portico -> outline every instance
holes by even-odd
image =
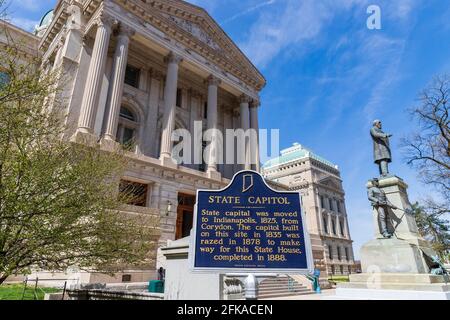
[[[67,97],[67,131],[65,136],[75,142],[96,145],[105,150],[113,150],[121,145],[125,146],[130,163],[122,183],[135,185],[141,193],[139,203],[128,204],[127,211],[143,214],[150,208],[159,211],[161,232],[160,245],[165,246],[167,241],[182,237],[189,233],[196,189],[218,189],[224,187],[237,171],[245,168],[259,170],[258,140],[246,139],[242,150],[224,144],[219,133],[224,136],[228,129],[259,129],[258,112],[260,101],[259,93],[265,85],[265,79],[261,74],[207,13],[203,9],[179,0],[150,1],[138,0],[60,0],[55,8],[53,20],[46,29],[42,28],[42,36],[39,47],[48,63],[69,71],[63,85],[63,95]],[[174,137],[179,128],[191,133],[192,144],[196,143],[202,154],[191,153],[192,163],[176,163],[173,155]],[[194,132],[200,123],[200,133],[213,132],[199,147]],[[244,164],[224,164],[226,156],[232,154],[236,161],[239,154],[244,154]],[[155,253],[154,266],[150,266],[150,273],[165,262]]]
[[[117,142],[117,134],[124,97],[130,91],[125,88],[125,75],[127,70],[130,45],[157,56],[163,65],[154,65],[149,63],[146,67],[149,71],[145,81],[151,83],[159,81],[159,90],[163,90],[162,102],[161,137],[141,137],[137,143],[147,139],[160,140],[159,154],[140,148],[144,154],[160,159],[163,166],[176,166],[172,160],[172,133],[177,129],[177,120],[180,116],[180,109],[191,109],[195,103],[197,108],[204,108],[198,112],[201,117],[192,112],[190,120],[205,121],[207,129],[221,130],[224,135],[226,129],[258,129],[258,112],[259,100],[257,92],[241,85],[237,85],[216,71],[210,72],[209,67],[200,65],[191,57],[172,51],[170,47],[162,46],[154,41],[149,33],[127,24],[115,11],[105,7],[97,16],[84,37],[92,37],[93,45],[77,127],[74,136],[75,141],[79,135],[90,137],[90,142],[100,139],[104,142]],[[223,147],[222,142],[214,134],[210,140],[205,170],[209,177],[218,179],[225,174],[230,178],[230,171],[218,168],[218,163],[225,160],[218,158],[218,149]],[[243,168],[259,170],[258,138],[252,142],[246,138],[243,152],[245,161]],[[224,113],[234,112],[238,105],[239,127],[224,122]],[[189,88],[180,88],[180,84],[186,82],[185,76],[194,77],[203,82]],[[97,122],[102,122],[100,133],[94,129]],[[108,53],[111,41],[114,53],[112,58]],[[198,106],[194,91],[203,103]],[[102,90],[107,93],[107,97],[102,99]],[[182,98],[186,98],[182,105],[177,105]],[[143,130],[154,135],[154,130]],[[111,66],[107,65],[108,59],[111,60]],[[105,75],[109,73],[109,78],[105,80]],[[148,88],[137,88],[143,90]],[[194,128],[183,128],[190,130]],[[129,97],[133,95],[131,91]]]

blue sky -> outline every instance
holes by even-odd
[[[417,104],[418,93],[428,84],[434,75],[450,71],[450,0],[244,0],[190,0],[207,10],[264,74],[268,83],[262,94],[262,105],[259,124],[263,128],[279,128],[281,137],[280,147],[285,148],[297,141],[340,166],[344,184],[351,233],[355,243],[354,249],[357,256],[361,245],[373,236],[371,210],[366,197],[365,182],[378,173],[372,162],[372,144],[368,133],[373,119],[378,118],[383,119],[385,130],[393,133],[394,161],[390,170],[408,183],[411,201],[419,200],[435,191],[419,183],[416,173],[405,165],[399,145],[401,138],[417,128],[406,109]],[[56,0],[13,0],[10,9],[11,21],[30,31],[45,12],[55,4]],[[382,15],[382,30],[369,30],[366,26],[367,15],[366,10],[370,4],[380,5]]]

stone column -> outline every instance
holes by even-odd
[[[226,140],[226,133],[227,129],[233,129],[233,111],[227,110],[226,110],[224,114],[224,130],[223,130],[225,150],[224,156],[225,170],[224,176],[229,179],[233,177],[234,166],[234,160],[233,158],[233,163],[231,165],[227,160],[227,155],[230,154],[236,155],[235,154],[234,148],[235,144],[230,141]]]
[[[333,219],[332,215],[329,213],[327,213],[327,218],[328,226],[329,234],[333,235],[334,234],[333,232],[333,228],[331,219]]]
[[[126,26],[122,25],[120,29],[120,32],[117,38],[117,42],[115,51],[111,82],[109,106],[108,107],[104,139],[115,141],[122,99],[125,75],[126,70],[130,37],[134,35],[134,30]]]
[[[77,131],[75,135],[82,134],[92,135],[94,127],[102,81],[105,72],[105,68],[112,27],[114,20],[108,16],[102,16],[98,18],[95,42],[93,49],[83,97]]]
[[[210,175],[215,175],[218,173],[217,168],[217,154],[218,150],[217,131],[216,133],[218,122],[218,87],[221,81],[215,77],[211,75],[208,79],[208,84],[207,115],[208,113],[207,124],[208,130],[214,130],[211,136],[211,140],[209,148],[208,162],[207,173]]]
[[[247,131],[250,127],[250,123],[249,104],[251,100],[251,98],[243,94],[240,98],[240,110],[241,130],[242,128],[246,134],[248,132]],[[250,148],[250,144],[248,140],[249,139],[245,139],[244,144],[244,149],[243,151],[245,155],[245,162],[244,166],[243,166],[245,170],[251,170]],[[238,150],[238,152],[243,152],[240,150]]]
[[[143,146],[144,154],[155,158],[159,157],[157,148],[158,144],[155,140],[160,138],[157,134],[157,119],[159,103],[160,93],[160,88],[164,77],[162,73],[152,69],[150,79],[150,90],[145,124],[144,131],[145,129],[144,138],[142,142]]]
[[[260,172],[260,165],[259,142],[259,131],[258,110],[260,105],[260,101],[253,101],[250,108],[250,121],[251,127],[254,131],[256,134],[256,136],[252,136],[251,146],[252,160],[253,166],[255,171]]]
[[[176,98],[178,78],[179,63],[183,60],[181,57],[172,52],[167,58],[168,65],[164,93],[164,101],[165,105],[163,121],[163,128],[161,144],[161,151],[160,158],[164,165],[174,163],[166,160],[171,159],[172,145],[171,136],[175,128],[176,104]]]

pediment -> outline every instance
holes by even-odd
[[[209,33],[204,30],[200,24],[184,19],[171,15],[164,13],[161,14],[168,19],[174,23],[179,27],[190,34],[198,40],[208,46],[212,49],[225,54],[225,50],[223,50],[217,42]]]
[[[259,90],[265,86],[266,81],[260,72],[242,52],[208,13],[204,9],[184,1],[180,0],[117,0],[120,2],[126,2],[128,10],[134,7],[129,4],[132,2],[143,6],[141,10],[134,8],[138,11],[154,17],[153,22],[157,21],[158,23],[155,27],[160,28],[164,33],[173,30],[177,31],[171,33],[171,36],[175,36],[176,40],[209,60],[213,63],[221,66],[224,70],[229,72],[246,83]]]

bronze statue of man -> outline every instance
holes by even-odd
[[[368,190],[368,198],[372,205],[375,210],[377,211],[378,215],[379,232],[383,235],[384,238],[391,238],[393,234],[388,231],[387,222],[388,224],[388,208],[393,207],[388,200],[384,191],[379,188],[379,182],[377,178],[372,180],[372,186]]]
[[[380,120],[376,120],[373,122],[373,126],[370,131],[373,140],[374,158],[374,162],[379,166],[380,176],[384,177],[389,175],[388,163],[392,162],[391,151],[389,143],[389,139],[393,135],[384,133],[382,129],[382,124]]]

